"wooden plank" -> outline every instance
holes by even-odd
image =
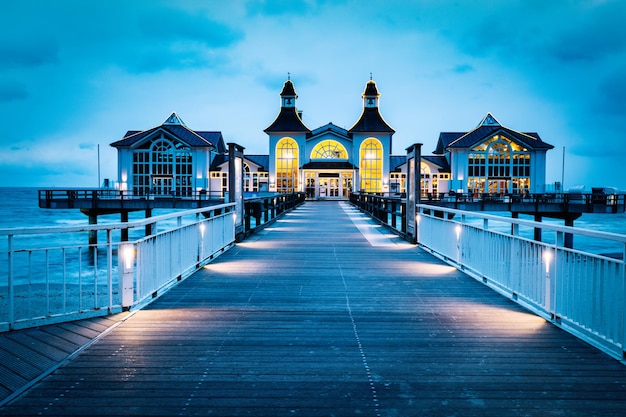
[[[12,403],[0,409],[0,415],[184,415],[329,416],[334,415],[401,416],[614,416],[623,414],[626,404],[626,368],[620,363],[525,310],[472,279],[418,249],[400,244],[372,247],[337,202],[307,203],[263,231],[244,241],[134,315]],[[90,335],[81,325],[60,326],[62,340],[72,339],[65,333]],[[377,226],[362,219],[372,231]]]

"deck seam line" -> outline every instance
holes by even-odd
[[[344,288],[344,294],[346,301],[346,306],[351,323],[358,348],[367,377],[371,392],[375,411],[377,417],[381,417],[376,387],[374,382],[365,352],[363,347],[355,320],[351,308],[347,285],[336,251],[334,249],[335,260],[336,260]]]
[[[48,376],[67,363],[86,349],[111,332],[130,318],[139,310],[135,310],[128,313],[124,318],[113,324],[96,336],[78,348],[73,352],[69,354],[55,365],[51,367],[5,398],[0,403],[0,408],[1,408],[18,398],[40,381]]]

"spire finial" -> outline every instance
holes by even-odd
[[[374,80],[373,79],[373,76],[371,71],[370,73],[370,81]]]
[[[290,72],[288,72],[288,80],[290,80]]]

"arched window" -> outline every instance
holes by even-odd
[[[161,139],[154,142],[151,148],[152,154],[152,175],[172,175],[173,161],[173,147],[171,143],[163,139]]]
[[[520,193],[527,191],[530,185],[530,151],[502,135],[495,135],[488,140],[470,150],[468,157],[468,191],[475,194],[488,192],[498,194],[511,192]]]
[[[170,195],[174,193],[179,196],[187,196],[193,194],[192,157],[191,149],[183,143],[174,139],[170,140],[162,136],[133,151],[133,191],[135,195],[145,195],[149,194],[164,195]]]
[[[337,141],[333,140],[324,140],[316,145],[312,150],[310,158],[313,159],[346,159],[348,158],[346,149],[342,144]]]
[[[298,190],[299,147],[293,138],[285,137],[278,142],[276,148],[276,190],[280,193],[290,193]]]
[[[360,150],[360,177],[361,181],[360,188],[361,192],[381,192],[382,190],[383,151],[381,142],[375,138],[367,138],[362,144]]]

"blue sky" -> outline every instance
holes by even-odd
[[[304,121],[312,129],[330,122],[348,128],[359,118],[363,88],[372,73],[381,93],[381,113],[395,130],[393,154],[403,154],[410,143],[423,143],[424,154],[433,151],[440,131],[469,131],[489,112],[510,129],[536,132],[556,148],[548,153],[547,182],[560,181],[565,147],[565,188],[577,185],[626,187],[626,128],[626,2],[619,0],[513,0],[501,1],[391,0],[379,1],[345,0],[295,1],[152,0],[96,1],[66,0],[0,0],[0,111],[5,120],[0,149],[0,186],[89,187],[98,186],[98,144],[100,149],[100,177],[116,179],[116,151],[108,145],[121,138],[127,130],[143,130],[159,125],[175,110],[191,129],[221,131],[226,141],[241,144],[249,154],[268,154],[267,137],[263,132],[279,112],[279,93],[289,72],[295,85]]]

